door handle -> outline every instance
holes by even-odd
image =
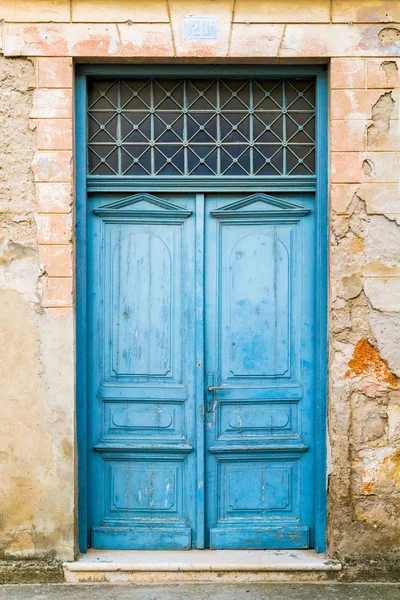
[[[223,386],[214,386],[214,373],[212,373],[207,375],[207,387],[208,395],[206,409],[207,413],[211,413],[214,411],[215,403],[215,396],[214,394],[215,390],[222,390],[227,388]]]
[[[207,375],[207,387],[208,395],[207,393],[206,412],[208,413],[212,413],[214,409],[214,394],[210,395],[211,391],[212,393],[214,389],[213,382],[214,384],[214,375],[215,374],[211,373]]]

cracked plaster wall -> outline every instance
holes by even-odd
[[[400,190],[397,172],[389,172],[386,164],[393,165],[391,154],[398,160],[399,140],[399,103],[398,62],[374,59],[370,81],[371,89],[369,114],[360,115],[358,105],[353,113],[362,118],[347,121],[354,130],[354,120],[358,123],[359,138],[342,142],[341,150],[345,150],[354,168],[356,182],[333,184],[332,193],[330,278],[331,297],[330,328],[330,367],[329,430],[332,455],[332,472],[329,478],[329,551],[341,557],[382,557],[398,556],[400,549],[400,279]],[[333,140],[338,122],[332,120],[331,127]],[[334,171],[333,182],[340,181],[340,174]],[[346,91],[345,95],[355,98],[356,92]],[[374,89],[383,82],[386,89]]]
[[[0,445],[0,556],[14,558],[45,557],[72,558],[74,550],[74,464],[73,329],[72,310],[45,307],[43,301],[43,270],[39,262],[36,224],[34,219],[36,194],[31,165],[36,146],[36,133],[29,128],[29,116],[32,106],[30,83],[35,74],[32,62],[26,59],[7,59],[0,56],[0,294],[0,369],[1,395]]]

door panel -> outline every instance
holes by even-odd
[[[209,375],[207,426],[207,521],[210,548],[307,548],[312,541],[313,489],[313,467],[312,456],[314,375],[313,370],[313,218],[310,213],[311,201],[303,196],[288,200],[258,194],[245,198],[210,197],[207,206],[206,238],[206,368]]]
[[[194,338],[194,198],[187,196],[165,199],[144,194],[110,202],[110,198],[96,197],[90,201],[89,219],[91,228],[89,254],[89,296],[90,364],[92,368],[90,380],[90,481],[92,493],[91,545],[96,548],[137,549],[147,548],[168,549],[190,548],[196,540],[194,524],[196,488],[196,450],[194,446],[194,377],[195,369]]]
[[[228,268],[220,270],[221,284],[221,307],[222,379],[224,383],[232,379],[283,376],[289,371],[289,348],[290,340],[288,322],[288,303],[290,231],[276,228],[271,235],[253,225],[232,225],[221,230],[221,264],[226,264]]]

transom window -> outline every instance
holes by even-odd
[[[88,174],[100,176],[284,176],[315,175],[315,87],[313,79],[155,79],[139,79],[91,80],[88,89]]]

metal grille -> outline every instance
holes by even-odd
[[[311,175],[315,173],[315,86],[313,80],[286,79],[282,80],[197,79],[118,79],[91,81],[88,91],[88,171],[90,175],[149,176],[236,176]]]

